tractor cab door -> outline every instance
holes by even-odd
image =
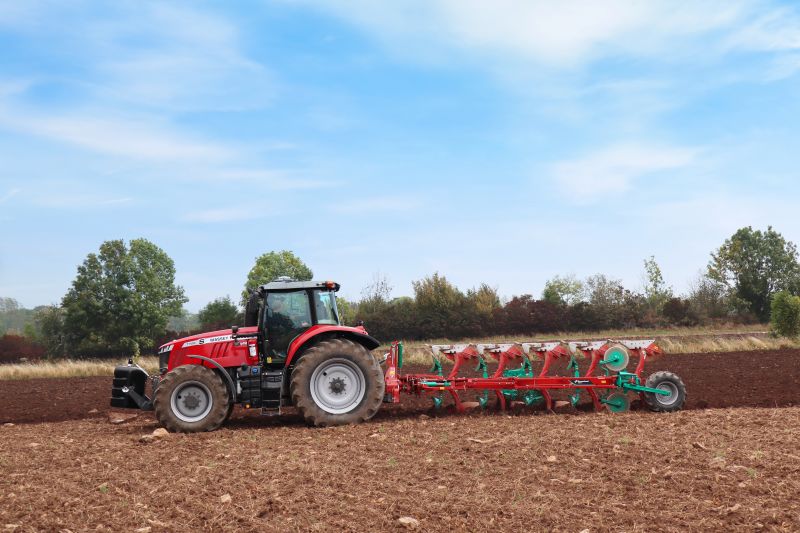
[[[267,292],[265,299],[264,324],[266,344],[264,352],[268,362],[275,359],[279,362],[286,359],[288,348],[292,340],[311,326],[313,322],[308,291],[303,290],[284,292]]]

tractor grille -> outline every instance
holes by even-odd
[[[162,374],[166,372],[168,368],[169,357],[171,352],[165,352],[159,354],[159,369]]]

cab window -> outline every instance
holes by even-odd
[[[318,324],[339,325],[339,319],[336,305],[335,294],[331,292],[314,291],[315,309]]]
[[[285,357],[290,343],[296,336],[311,326],[311,318],[309,297],[307,291],[268,293],[266,303],[265,323],[270,344],[270,355],[274,357]]]

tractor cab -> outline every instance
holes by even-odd
[[[295,281],[289,278],[279,278],[278,280],[262,285],[252,294],[247,306],[246,315],[246,326],[257,325],[262,336],[264,358],[269,363],[280,363],[286,360],[289,348],[293,340],[311,328],[317,326],[339,326],[340,322],[335,295],[341,286],[333,281]]]

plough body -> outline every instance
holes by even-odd
[[[395,341],[386,355],[387,369],[385,373],[386,393],[385,402],[399,403],[401,393],[420,395],[424,393],[433,395],[434,407],[441,407],[444,393],[449,394],[457,411],[466,410],[461,395],[469,391],[478,392],[478,405],[487,408],[490,393],[494,393],[499,409],[506,409],[512,401],[531,406],[542,402],[549,411],[555,406],[551,390],[572,391],[569,400],[572,405],[579,404],[581,392],[586,392],[596,410],[607,409],[616,412],[627,410],[629,406],[628,392],[637,393],[651,409],[659,411],[675,411],[681,408],[685,400],[685,387],[679,377],[669,372],[657,372],[644,383],[642,376],[646,360],[662,353],[654,340],[531,342],[488,344],[430,345],[433,368],[427,373],[399,374],[403,364],[403,344]],[[568,357],[567,371],[572,375],[551,375],[553,362]],[[475,365],[476,376],[460,376],[460,372],[468,362]],[[640,358],[634,372],[625,371],[632,355]],[[441,356],[452,362],[452,368],[445,374]],[[589,360],[586,372],[580,371],[579,358]],[[486,357],[496,362],[496,369],[490,375]],[[538,372],[534,372],[534,362],[541,359],[541,366]]]

